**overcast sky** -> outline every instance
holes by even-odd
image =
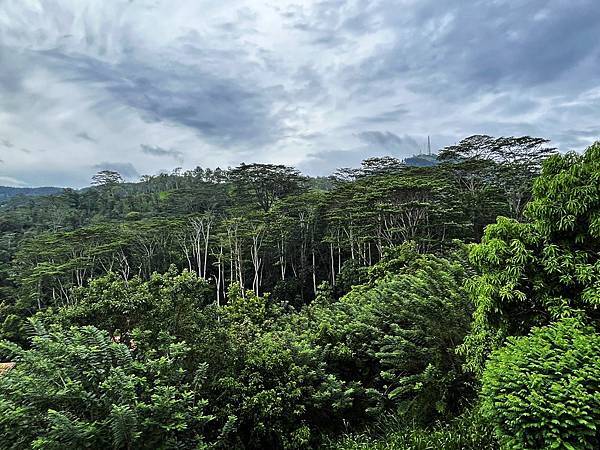
[[[387,154],[404,157],[420,152],[430,134],[435,149],[472,134],[511,135],[527,134],[549,138],[562,150],[580,150],[600,136],[600,5],[597,0],[481,1],[447,0],[328,0],[324,1],[250,0],[0,0],[0,184],[86,186],[95,171],[114,168],[130,179],[179,167],[228,167],[244,161],[293,164],[308,174],[329,174],[335,167],[354,165],[366,157]]]

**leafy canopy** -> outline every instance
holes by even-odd
[[[541,175],[534,184],[533,197],[525,213],[529,221],[524,223],[501,217],[496,223],[487,227],[481,243],[471,246],[470,259],[481,272],[468,286],[476,305],[473,332],[463,348],[473,369],[482,370],[486,353],[502,344],[506,336],[527,334],[532,327],[548,324],[562,317],[580,316],[598,328],[600,321],[600,142],[592,146],[583,154],[554,155],[544,162]]]
[[[482,408],[485,418],[495,424],[496,432],[506,448],[594,449],[600,445],[599,435],[600,419],[600,366],[597,361],[600,354],[600,336],[590,327],[583,327],[576,319],[564,319],[553,325],[534,329],[529,336],[509,339],[507,346],[493,353],[483,375]]]

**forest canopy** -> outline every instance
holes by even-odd
[[[367,159],[357,168],[344,168],[327,178],[309,178],[290,166],[254,163],[226,169],[202,168],[144,177],[137,183],[125,183],[117,171],[99,172],[88,189],[9,199],[0,209],[0,362],[12,363],[0,376],[0,435],[3,448],[117,448],[444,448],[453,449],[534,448],[595,449],[600,443],[599,351],[600,221],[600,143],[581,153],[560,154],[542,138],[472,136],[439,152],[435,164],[416,167],[391,157]]]

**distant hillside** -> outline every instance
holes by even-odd
[[[4,202],[11,198],[18,196],[38,196],[58,194],[58,193],[62,192],[63,188],[53,187],[47,187],[25,188],[14,187],[0,186],[0,203]]]
[[[410,166],[423,167],[429,167],[434,166],[438,164],[437,155],[420,154],[418,155],[414,155],[411,157],[404,159],[404,163]]]

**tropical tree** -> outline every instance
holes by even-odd
[[[481,273],[468,284],[477,308],[474,318],[474,328],[463,349],[468,353],[473,368],[481,370],[487,353],[501,344],[507,336],[526,335],[533,326],[544,325],[563,317],[581,315],[590,323],[598,326],[600,318],[598,307],[600,303],[600,262],[599,258],[600,216],[600,144],[594,144],[583,154],[554,155],[544,162],[541,175],[534,183],[533,197],[525,212],[528,222],[520,223],[513,219],[499,218],[496,224],[488,226],[481,244],[473,245],[471,249],[471,259]]]

